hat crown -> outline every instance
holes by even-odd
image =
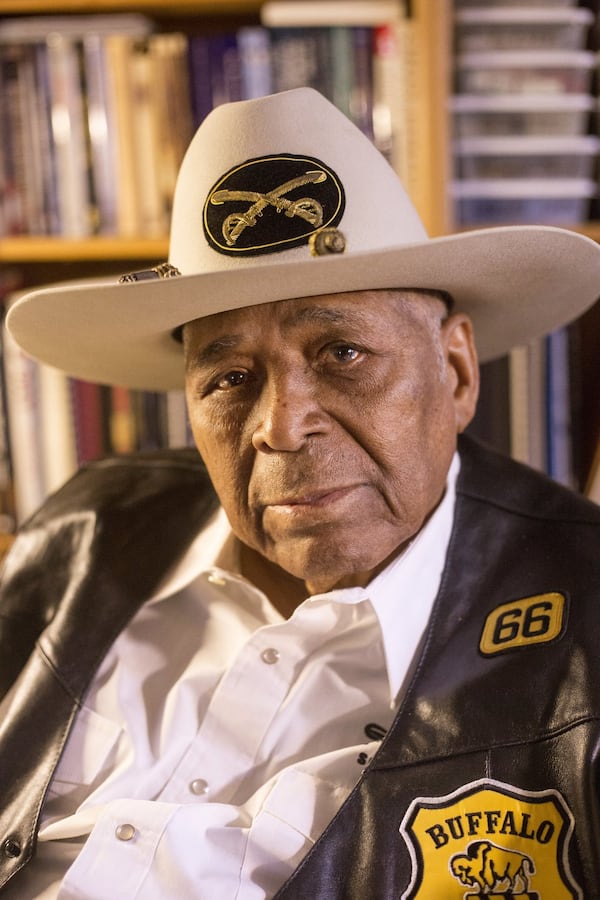
[[[169,260],[185,275],[247,267],[277,261],[284,262],[307,258],[310,238],[322,228],[336,227],[345,239],[335,247],[350,254],[423,241],[428,237],[418,215],[399,179],[374,144],[330,102],[312,88],[300,88],[267,97],[218,106],[208,115],[196,133],[182,162],[174,197]]]

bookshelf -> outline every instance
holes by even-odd
[[[405,20],[401,35],[403,59],[399,73],[403,78],[410,69],[411,85],[422,101],[414,106],[411,123],[410,173],[421,215],[432,233],[442,233],[448,228],[447,209],[439,203],[448,175],[447,156],[433,151],[448,144],[444,111],[449,69],[448,46],[450,7],[448,0],[412,0],[410,18]],[[32,233],[21,225],[0,239],[0,290],[6,292],[64,280],[118,274],[160,262],[168,256],[167,227],[150,237],[129,229],[126,236],[114,236],[110,226],[97,235],[50,236]],[[0,25],[4,19],[14,19],[28,27],[30,17],[125,16],[140,15],[154,23],[156,33],[182,32],[190,39],[261,25],[261,0],[63,0],[1,0]],[[161,428],[167,417],[180,436],[185,433],[179,397],[160,398],[135,396],[128,399],[121,389],[101,386],[91,394],[89,386],[58,385],[47,372],[27,370],[28,362],[13,359],[18,372],[10,378],[26,388],[15,408],[19,409],[26,404],[25,397],[53,390],[65,427],[69,427],[67,408],[83,390],[88,402],[108,410],[108,423],[104,420],[104,435],[80,435],[80,422],[75,426],[78,455],[81,442],[104,440],[107,452],[119,452],[146,446],[131,421],[143,405],[143,417],[151,405],[150,429],[160,419]],[[14,423],[29,429],[24,444],[30,451],[35,443],[41,445],[25,460],[27,453],[12,453],[12,498],[6,498],[6,473],[0,470],[0,538],[15,507],[19,521],[36,507],[35,496],[47,485],[50,490],[57,486],[46,472],[47,462],[42,448],[47,427],[56,431],[56,410],[46,426],[42,412],[39,428],[31,430],[31,423]],[[57,475],[59,483],[73,462],[71,455]],[[11,422],[15,409],[7,399],[5,412]],[[365,4],[367,24],[372,14],[372,6]],[[4,354],[6,367],[11,351],[7,344]],[[321,0],[314,0],[315,9],[323,10]],[[338,0],[340,11],[346,6],[345,0]],[[403,9],[402,0],[394,0],[398,9]],[[40,399],[34,414],[40,417]],[[128,446],[128,442],[139,439],[137,446]],[[47,228],[45,218],[39,231]],[[399,71],[392,66],[392,76]]]
[[[396,36],[398,56],[402,58],[402,76],[408,81],[403,113],[407,115],[404,177],[424,223],[432,237],[453,231],[450,195],[447,189],[451,176],[451,142],[448,98],[452,81],[452,19],[453,3],[449,0],[407,0],[404,5],[409,12]],[[164,260],[168,254],[167,235],[122,237],[103,234],[91,237],[0,236],[0,271],[17,272],[23,287],[71,278],[125,272]],[[260,13],[264,0],[1,0],[0,20],[14,17],[141,14],[155,22],[158,31],[180,30],[192,34],[212,33],[260,24]],[[593,426],[585,431],[584,466],[590,468],[600,426],[593,389],[586,388],[583,415],[589,416]],[[597,310],[588,317],[591,328],[583,327],[582,365],[595,377],[597,365],[590,335],[599,335]],[[600,222],[589,222],[574,228],[600,242]],[[335,0],[342,10],[346,0]],[[317,7],[322,0],[312,0]],[[291,7],[297,0],[288,0]]]
[[[449,154],[438,150],[449,146],[446,106],[450,75],[451,0],[391,0],[399,9],[409,9],[399,51],[407,57],[401,77],[408,76],[420,99],[419,103],[410,102],[410,176],[414,201],[431,235],[447,233],[450,223],[446,186],[449,176]],[[182,30],[195,34],[260,24],[260,12],[265,0],[90,0],[1,0],[0,20],[33,16],[120,15],[141,14],[155,22],[158,30]],[[162,240],[118,238],[114,241],[102,237],[76,241],[60,238],[17,237],[5,238],[0,237],[0,264],[47,263],[87,260],[94,261],[154,259],[157,250],[162,258],[165,254]],[[332,0],[343,10],[345,0]],[[307,0],[319,8],[321,0]],[[291,7],[298,0],[288,0]]]

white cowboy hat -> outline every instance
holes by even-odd
[[[313,89],[303,88],[258,99],[219,106],[203,121],[184,158],[175,191],[168,267],[136,275],[139,280],[62,285],[34,291],[19,298],[10,310],[6,324],[26,353],[83,379],[156,391],[183,386],[182,348],[172,334],[182,323],[226,310],[297,297],[378,288],[427,288],[448,291],[454,298],[455,308],[472,316],[481,360],[494,358],[579,316],[600,295],[600,247],[588,238],[560,228],[529,226],[490,228],[430,240],[399,179],[375,147],[344,115]]]

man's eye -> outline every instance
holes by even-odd
[[[351,345],[337,345],[331,349],[335,360],[341,363],[353,362],[360,357],[360,350]]]
[[[240,371],[234,370],[219,378],[215,386],[220,390],[228,390],[245,384],[247,377],[247,373]]]

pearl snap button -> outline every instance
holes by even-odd
[[[116,838],[121,841],[130,841],[135,837],[136,831],[135,827],[131,824],[125,823],[121,824],[116,828],[115,833]]]
[[[196,795],[203,795],[208,793],[209,787],[207,782],[203,779],[199,778],[194,780],[190,783],[189,788],[192,793]]]
[[[219,586],[223,586],[226,584],[226,580],[221,576],[215,573],[211,573],[208,577],[208,581],[212,584]]]
[[[277,663],[280,658],[280,654],[278,650],[274,648],[266,648],[261,655],[262,660],[267,664],[271,665]]]
[[[5,856],[9,858],[17,858],[21,853],[21,847],[18,841],[14,839],[10,838],[5,840],[2,846],[3,851]]]

